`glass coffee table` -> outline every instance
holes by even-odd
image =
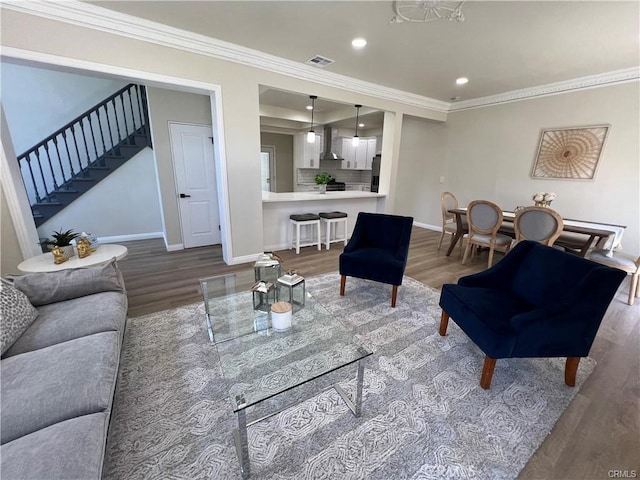
[[[300,387],[349,365],[357,364],[356,387],[352,399],[339,384],[331,385],[337,392],[355,416],[359,416],[361,411],[364,368],[364,360],[372,353],[371,349],[358,341],[350,331],[307,291],[304,308],[294,313],[292,328],[284,332],[276,332],[271,326],[270,313],[254,310],[251,286],[256,282],[252,271],[212,277],[200,280],[205,306],[207,328],[212,343],[216,346],[233,409],[238,419],[238,427],[233,433],[243,478],[248,478],[250,474],[247,428],[251,425],[270,417],[298,403],[290,404],[251,422],[247,422],[247,409]]]

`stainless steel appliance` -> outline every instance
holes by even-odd
[[[346,187],[345,183],[343,182],[338,182],[334,180],[332,180],[327,183],[326,187],[326,191],[345,191]]]
[[[381,160],[381,156],[382,155],[378,154],[373,157],[372,165],[371,192],[379,193],[380,166]]]
[[[320,156],[320,160],[343,160],[343,157],[335,151],[335,147],[334,142],[336,139],[333,134],[332,128],[328,126],[324,128],[324,150]]]

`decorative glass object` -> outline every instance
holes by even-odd
[[[293,310],[298,311],[305,306],[306,290],[304,277],[296,273],[289,272],[277,280],[277,295],[278,301],[287,302],[293,306]]]
[[[274,284],[281,275],[281,265],[279,257],[272,253],[263,253],[254,264],[255,278],[256,282],[260,281],[267,282]]]
[[[253,309],[263,312],[268,313],[272,304],[276,303],[276,289],[274,284],[270,282],[259,281],[251,288],[253,296]]]

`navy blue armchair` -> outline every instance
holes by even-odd
[[[580,257],[531,241],[521,241],[498,264],[480,273],[460,278],[457,284],[444,284],[440,299],[442,314],[439,334],[445,336],[450,317],[486,355],[480,383],[482,388],[489,389],[496,359],[536,357],[567,357],[565,369],[565,383],[573,387],[580,358],[588,355],[601,322],[612,299],[626,274],[619,270],[603,266]]]
[[[401,285],[407,261],[413,218],[401,216],[360,212],[350,239],[339,259],[339,270],[341,275],[340,296],[344,295],[347,276],[366,279],[392,285],[392,295],[391,306],[396,307],[397,289]]]

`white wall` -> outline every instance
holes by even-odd
[[[170,139],[169,122],[175,122],[205,125],[212,125],[210,97],[206,96],[158,88],[147,88],[150,121],[152,128],[153,142],[158,168],[162,201],[162,210],[164,217],[166,243],[169,247],[183,244],[174,166],[172,157]]]
[[[162,229],[156,170],[154,163],[154,153],[150,148],[146,148],[132,158],[87,192],[78,200],[72,203],[38,228],[39,238],[49,238],[53,231],[73,229],[78,232],[90,232],[101,238],[108,237],[133,236],[133,238],[147,238],[157,236]]]
[[[421,130],[424,138],[420,138],[420,126],[405,121],[399,172],[398,203],[420,222],[441,226],[439,192],[447,190],[454,193],[462,205],[479,198],[492,200],[505,208],[532,204],[531,195],[539,191],[554,191],[558,196],[552,205],[563,217],[591,221],[627,225],[622,247],[631,253],[640,255],[640,90],[636,82],[451,113],[443,129],[425,122]],[[584,126],[611,124],[602,157],[594,180],[544,180],[530,178],[542,129],[550,128]],[[439,185],[432,183],[440,174],[434,159],[443,154],[442,145],[437,141],[442,129],[446,130],[446,160],[444,172],[445,184]],[[411,142],[404,136],[415,137]]]
[[[440,217],[434,219],[430,214],[435,209],[440,212],[440,193],[444,186],[438,182],[445,173],[446,149],[447,132],[445,123],[435,122],[408,116],[403,118],[397,180],[398,188],[396,194],[394,213],[401,215],[413,216],[416,223],[425,226],[436,227],[442,224]]]
[[[62,72],[2,62],[0,74],[1,82],[1,98],[16,153],[19,155],[102,100],[126,85],[128,82]]]

